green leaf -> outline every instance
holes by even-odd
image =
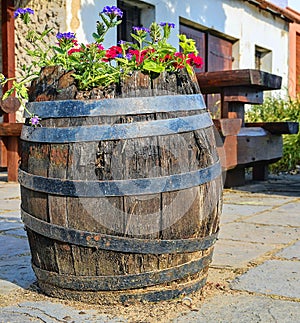
[[[51,29],[45,29],[41,34],[41,38],[43,38],[50,33],[53,29],[54,28],[49,28]]]
[[[160,73],[164,71],[165,69],[165,67],[164,66],[153,61],[145,61],[143,64],[143,69],[147,71],[151,71],[153,72]]]
[[[53,50],[54,50],[60,54],[64,55],[66,52],[65,50],[61,48],[56,46],[52,46]]]
[[[131,35],[131,37],[138,41],[140,43],[142,41],[141,37],[140,37],[137,35],[133,33],[129,34]]]
[[[4,100],[10,96],[11,95],[12,95],[15,90],[15,89],[13,86],[11,89],[7,90],[4,94],[2,98],[2,100]]]
[[[107,20],[107,19],[104,14],[100,13],[99,15],[107,27],[109,28],[111,24],[111,21]]]
[[[23,21],[26,25],[30,23],[30,17],[29,13],[25,13],[24,15],[23,13]]]
[[[102,37],[100,37],[97,33],[93,33],[92,35],[94,39],[97,43],[101,43],[103,41]]]
[[[28,97],[28,91],[24,84],[23,84],[19,90],[18,92],[22,98],[27,99]]]

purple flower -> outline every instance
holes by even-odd
[[[175,24],[173,23],[161,22],[160,25],[162,27],[166,26],[166,25],[171,28],[175,28]]]
[[[62,33],[58,32],[60,33],[57,33],[56,37],[58,40],[63,39],[71,39],[69,40],[75,39],[75,34],[71,32]]]
[[[31,126],[35,127],[41,124],[39,123],[41,119],[37,116],[35,115],[31,117],[29,122]]]
[[[133,56],[132,54],[128,53],[127,53],[125,57],[127,60],[131,60]]]
[[[28,14],[34,14],[34,10],[33,10],[30,8],[18,8],[14,13],[14,18],[16,18],[20,15],[23,15],[27,13]]]
[[[143,31],[149,33],[150,33],[150,30],[147,28],[143,27],[133,26],[132,29],[136,32]]]
[[[102,13],[112,18],[117,17],[118,17],[122,18],[123,14],[123,13],[118,7],[114,6],[105,6],[102,11],[101,13]]]

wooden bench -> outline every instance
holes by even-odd
[[[203,94],[208,94],[221,93],[221,119],[214,120],[217,129],[218,129],[221,139],[217,140],[218,149],[220,156],[223,168],[227,171],[225,185],[227,187],[237,186],[245,184],[245,168],[249,167],[253,167],[252,175],[254,180],[263,180],[267,179],[268,173],[268,164],[278,161],[282,156],[282,151],[283,145],[282,138],[282,134],[287,133],[298,133],[298,122],[281,123],[245,123],[245,104],[262,104],[264,91],[276,90],[281,88],[282,77],[258,70],[248,69],[200,73],[197,73],[197,79],[200,87]]]

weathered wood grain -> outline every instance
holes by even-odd
[[[246,128],[247,127],[260,127],[268,131],[272,134],[297,134],[299,131],[299,122],[287,121],[283,121],[285,122],[261,122],[245,123]]]
[[[249,88],[253,87],[254,88],[261,91],[266,90],[273,90],[281,88],[282,77],[269,73],[260,70],[248,69],[239,70],[214,71],[212,72],[198,73],[196,74],[198,82],[200,86],[202,93],[206,94],[215,93],[221,92],[223,88],[239,86],[237,87],[245,86]]]
[[[165,192],[161,187],[161,193],[136,195],[121,194],[117,196],[103,197],[74,197],[42,193],[22,187],[22,206],[24,211],[52,225],[104,235],[131,239],[178,240],[209,237],[218,231],[222,202],[222,184],[221,175],[201,185],[176,191]],[[213,129],[209,127],[198,130],[161,136],[85,142],[72,142],[63,144],[22,142],[23,150],[21,169],[26,172],[45,177],[73,180],[70,190],[76,191],[76,181],[117,181],[143,178],[148,180],[148,185],[155,185],[156,178],[168,179],[173,175],[187,173],[212,166],[218,162],[218,158]],[[82,246],[52,239],[29,230],[28,236],[32,253],[33,264],[37,270],[45,271],[54,277],[65,274],[76,277],[93,277],[135,275],[142,275],[150,272],[157,273],[186,265],[198,259],[204,259],[203,268],[191,273],[185,273],[180,279],[171,275],[169,282],[145,288],[142,293],[140,289],[110,294],[111,299],[123,300],[129,298],[159,300],[164,290],[168,291],[164,297],[171,298],[187,291],[201,288],[206,276],[213,248],[188,252],[153,254],[146,254],[137,249],[130,252]],[[183,71],[179,74],[164,74],[152,81],[149,76],[137,73],[122,82],[119,90],[109,94],[121,97],[140,97],[139,103],[143,104],[143,97],[157,95],[185,95],[199,93],[198,84]],[[150,121],[177,118],[203,113],[199,110],[153,113],[136,113],[129,115],[65,118],[46,118],[42,120],[42,127],[73,127],[93,125],[136,124],[142,125]],[[42,279],[38,282],[43,291],[51,295],[95,302],[106,299],[107,292],[82,290],[81,284],[74,283],[73,291],[64,291],[58,283],[53,285]],[[82,97],[98,96],[101,91],[96,95],[85,93]],[[159,293],[153,294],[154,289]]]

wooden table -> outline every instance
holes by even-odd
[[[241,185],[245,184],[245,167],[253,167],[253,179],[258,180],[263,180],[267,178],[268,174],[268,164],[275,162],[282,157],[282,150],[283,146],[281,132],[273,133],[268,129],[264,129],[263,124],[253,124],[249,125],[245,124],[245,104],[262,104],[264,91],[276,90],[281,88],[282,77],[258,70],[248,69],[197,73],[197,79],[203,95],[206,94],[221,93],[221,119],[215,120],[215,124],[219,124],[218,128],[221,138],[218,142],[218,147],[223,167],[227,172],[225,186],[229,187]],[[227,122],[226,131],[221,129],[220,124]],[[239,123],[240,129],[235,129]]]

